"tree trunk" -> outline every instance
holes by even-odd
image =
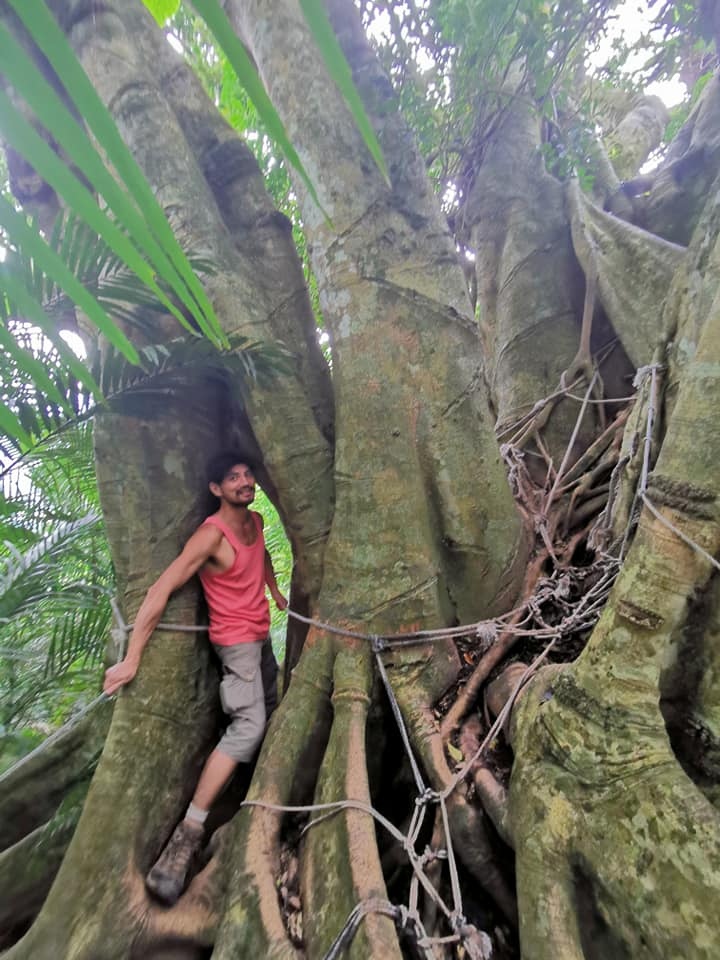
[[[225,330],[285,345],[295,358],[292,373],[246,389],[202,370],[173,380],[166,391],[99,418],[96,430],[98,480],[126,616],[131,621],[146,589],[176,554],[197,516],[205,456],[231,443],[260,456],[265,480],[282,513],[295,555],[293,603],[322,623],[369,636],[471,624],[506,615],[484,660],[478,634],[459,648],[447,637],[390,649],[314,626],[266,737],[244,806],[214,837],[205,864],[176,906],[162,909],[145,893],[143,878],[191,795],[200,764],[217,734],[216,674],[202,636],[157,632],[147,650],[137,679],[121,698],[73,840],[38,919],[7,957],[88,960],[165,957],[323,957],[358,904],[373,905],[348,945],[350,957],[401,957],[410,949],[382,904],[415,895],[409,861],[430,850],[422,875],[444,900],[440,907],[424,886],[418,912],[430,935],[461,934],[467,955],[485,954],[476,923],[508,939],[515,924],[527,959],[676,956],[712,957],[719,930],[710,898],[718,892],[718,692],[714,645],[718,605],[712,564],[666,524],[713,555],[720,546],[717,509],[718,211],[712,191],[690,235],[674,228],[659,238],[609,215],[545,171],[538,150],[541,129],[534,103],[516,98],[475,159],[465,239],[475,247],[482,324],[479,331],[451,236],[413,140],[350,3],[328,2],[331,19],[381,142],[391,179],[385,183],[316,54],[297,0],[230,0],[226,6],[317,189],[326,218],[299,183],[296,187],[332,354],[332,379],[317,346],[312,313],[287,224],[270,203],[253,160],[137,1],[114,2],[92,10],[80,0],[53,2],[80,59],[181,235],[216,264],[205,284]],[[510,620],[539,623],[542,587],[577,575],[589,525],[604,510],[594,535],[622,543],[622,566],[603,616],[574,664],[540,670],[511,712],[512,774],[508,791],[487,768],[471,769],[475,793],[454,782],[456,745],[446,743],[473,704],[464,701],[441,732],[438,718],[466,660],[476,663],[476,688],[516,642]],[[607,401],[626,395],[635,368],[668,356],[664,398],[645,378],[634,410],[608,424],[561,390],[550,420],[532,406],[557,390],[563,373],[596,387],[592,353],[619,340],[603,369]],[[262,805],[327,804],[352,801],[298,835],[299,820]],[[196,623],[198,591],[191,585],[174,596],[164,619],[177,625]],[[627,551],[646,445],[654,460],[637,535]],[[368,814],[370,806],[405,832],[425,820],[406,850]],[[487,704],[497,712],[516,685],[518,669],[491,686]],[[409,741],[405,750],[379,672],[385,671]],[[685,650],[699,650],[709,667],[682,679]],[[490,404],[496,408],[517,507],[496,438]],[[467,760],[476,736],[468,724],[459,739]],[[516,852],[517,897],[507,841]],[[42,829],[46,810],[22,830]],[[302,939],[290,921],[302,912]],[[282,894],[297,874],[297,894]],[[157,340],[174,335],[167,321]]]

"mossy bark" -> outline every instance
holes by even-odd
[[[322,358],[311,330],[312,315],[292,240],[265,193],[257,167],[247,150],[200,96],[178,58],[173,57],[160,32],[140,5],[89,10],[80,3],[55,5],[73,45],[164,206],[171,208],[179,231],[189,245],[213,260],[217,271],[206,286],[226,331],[272,342],[283,336],[296,353],[295,371],[270,384],[252,384],[244,396],[230,380],[197,373],[178,375],[164,392],[100,417],[95,433],[100,490],[126,619],[131,622],[147,587],[174,558],[199,517],[204,488],[204,462],[219,447],[240,444],[251,457],[262,452],[264,476],[270,476],[296,552],[296,584],[310,598],[319,586],[323,547],[332,514],[332,406],[318,370]],[[76,834],[40,918],[16,950],[34,956],[119,957],[135,950],[146,956],[167,940],[202,946],[216,922],[216,909],[189,895],[180,922],[151,904],[144,893],[142,876],[157,855],[191,793],[202,762],[217,731],[216,671],[210,666],[206,639],[190,634],[157,633],[145,654],[141,678],[119,700],[109,737]],[[165,615],[171,623],[194,624],[198,616],[198,591],[194,583],[174,596]],[[211,162],[212,147],[221,139],[240,162],[218,170]],[[163,322],[152,339],[159,342],[178,333],[169,322]],[[149,63],[164,64],[164,91]],[[204,110],[211,126],[197,129]],[[143,50],[133,39],[147,30]],[[86,867],[96,863],[98,875]]]
[[[640,226],[672,242],[683,245],[688,244],[704,210],[712,185],[720,171],[720,76],[716,75],[708,82],[684,125],[672,142],[660,167],[653,177],[652,187],[646,196],[636,198],[635,220]]]
[[[0,947],[10,946],[34,919],[43,904],[67,850],[83,807],[89,784],[103,748],[112,712],[112,704],[102,700],[89,712],[17,763],[0,778],[0,821],[2,825],[0,836],[0,888],[3,892],[0,909]]]
[[[324,558],[324,576],[317,610],[320,619],[374,632],[442,625],[506,608],[517,588],[518,574],[525,554],[519,519],[508,497],[508,489],[491,429],[478,350],[478,340],[463,277],[452,242],[427,181],[419,153],[397,112],[387,80],[380,74],[354,12],[346,4],[329,6],[338,35],[374,121],[392,177],[389,188],[368,156],[340,95],[333,90],[318,58],[311,56],[307,28],[295,2],[274,5],[272,12],[255,3],[234,3],[229,6],[333,223],[329,225],[299,185],[305,223],[325,321],[331,335],[337,422],[335,446],[336,510]],[[304,891],[313,920],[308,929],[310,955],[322,955],[362,895],[383,895],[383,880],[377,859],[368,855],[347,870],[324,871],[319,889],[321,851],[332,851],[334,862],[367,846],[368,817],[344,812],[312,829],[303,863]],[[368,790],[354,764],[364,767],[363,755],[342,750],[363,724],[361,702],[368,694],[361,654],[344,647],[336,660],[334,697],[339,699],[314,799],[338,798],[353,785],[355,793]],[[423,685],[417,694],[426,709],[452,681],[458,666],[454,649],[441,647],[423,653]],[[392,955],[397,950],[392,926],[384,918],[366,921],[353,949],[358,955]],[[404,675],[414,657],[390,657],[391,681],[403,701]],[[461,477],[483,477],[483,498],[479,502]],[[423,750],[427,725],[412,725],[414,749]],[[355,655],[359,659],[355,674],[346,670]],[[436,731],[434,751],[443,751]]]
[[[65,795],[79,784],[89,780],[103,747],[112,712],[112,704],[102,700],[90,711],[70,724],[51,741],[45,741],[41,746],[16,763],[0,777],[0,851],[11,846],[27,834],[48,821]]]
[[[512,70],[502,95],[509,102],[486,137],[483,124],[488,118],[478,117],[476,135],[481,145],[474,153],[474,167],[464,215],[470,248],[475,252],[479,317],[492,400],[497,414],[500,433],[556,387],[577,352],[585,282],[574,253],[560,183],[546,172],[540,148],[542,119],[525,91],[517,91],[517,73]],[[552,412],[549,441],[551,454],[560,460],[577,411],[567,402]],[[544,210],[541,218],[532,213],[540,207]],[[542,340],[542,351],[532,348]]]
[[[516,755],[510,790],[510,815],[517,860],[523,957],[603,957],[611,950],[620,957],[684,956],[710,959],[717,951],[718,927],[712,907],[720,889],[720,816],[678,761],[660,706],[662,679],[675,660],[696,596],[706,591],[713,569],[704,555],[687,544],[645,506],[636,536],[606,609],[582,656],[549,683],[540,675],[515,711],[513,745]],[[717,467],[720,445],[717,416],[720,376],[720,304],[716,294],[694,353],[685,370],[657,463],[648,480],[648,498],[661,515],[712,556],[720,549]],[[546,870],[548,850],[552,851],[552,870]]]
[[[233,0],[225,6],[254,59],[332,221],[297,187],[333,355],[332,386],[314,338],[313,320],[286,225],[265,196],[255,164],[137,2],[112,2],[97,9],[79,0],[54,0],[69,36],[162,203],[173,209],[182,234],[217,265],[206,285],[225,330],[286,344],[296,358],[292,375],[250,387],[244,407],[236,384],[198,372],[146,404],[102,415],[96,429],[98,477],[126,618],[131,620],[147,587],[176,554],[196,517],[204,457],[233,440],[258,453],[294,544],[298,592],[315,617],[369,634],[476,621],[510,609],[522,579],[528,550],[495,440],[485,379],[503,426],[551,391],[577,352],[585,283],[582,244],[628,239],[648,278],[677,267],[656,334],[658,344],[682,329],[670,358],[669,392],[656,438],[664,444],[647,493],[665,516],[712,552],[720,545],[716,498],[718,337],[712,247],[717,210],[709,203],[688,254],[624,231],[591,210],[583,231],[575,202],[575,240],[562,186],[539,163],[536,107],[518,100],[483,155],[468,208],[478,255],[481,337],[449,230],[426,176],[424,165],[350,4],[329,2],[329,12],[383,146],[392,182],[385,184],[319,61],[296,0]],[[177,956],[320,958],[360,900],[388,895],[379,847],[370,817],[345,809],[309,828],[299,845],[305,948],[290,937],[277,888],[289,818],[262,805],[376,799],[384,701],[367,644],[313,628],[263,746],[245,806],[213,841],[212,856],[175,907],[163,910],[146,895],[142,879],[182,811],[217,729],[216,678],[203,637],[158,632],[147,649],[139,677],[119,699],[105,748],[75,835],[39,918],[7,957],[80,960]],[[691,600],[708,585],[710,567],[646,511],[612,600],[585,653],[574,666],[538,677],[514,711],[515,763],[506,814],[500,792],[493,813],[517,851],[519,917],[524,956],[535,959],[679,956],[684,937],[703,958],[716,931],[710,896],[717,894],[717,811],[679,764],[658,702],[664,698]],[[459,675],[459,655],[450,640],[381,655],[425,778],[440,791],[452,778],[433,706]],[[512,923],[517,910],[509,872],[498,867],[491,830],[480,807],[460,789],[448,801],[448,816],[468,888],[485,890]],[[350,946],[353,957],[401,956],[396,932],[388,917],[369,915]],[[597,260],[600,296],[622,339],[627,306],[608,294],[611,266]],[[165,618],[173,623],[196,623],[198,591],[191,585],[174,596]],[[696,686],[697,713],[714,729],[718,686],[710,671]],[[577,408],[561,404],[551,423],[552,451],[565,449]],[[634,362],[645,360],[644,341],[625,333]],[[648,317],[664,289],[631,304]],[[405,814],[414,809],[414,791],[393,799]],[[158,340],[174,334],[169,321],[158,328]]]
[[[488,413],[474,323],[462,273],[449,231],[429,185],[421,157],[397,110],[390,85],[376,64],[355,12],[345,3],[330,5],[330,13],[381,142],[392,180],[389,187],[370,158],[340,94],[336,93],[314,51],[301,11],[296,3],[276,4],[271,12],[258,3],[234,2],[228,6],[313,181],[332,227],[305,191],[298,189],[325,322],[331,336],[336,407],[336,512],[326,554],[322,595],[325,612],[354,619],[383,618],[386,606],[395,622],[443,622],[455,616],[461,619],[508,602],[522,558],[520,525],[511,501]],[[478,502],[459,478],[468,475],[483,478],[484,497]],[[374,526],[358,537],[365,516],[374,517]]]

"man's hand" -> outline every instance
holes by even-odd
[[[104,680],[103,691],[107,696],[111,696],[119,689],[133,680],[138,670],[139,663],[133,660],[127,658],[106,671]]]
[[[271,594],[274,601],[277,607],[281,611],[286,610],[288,606],[288,602],[286,598],[278,591],[272,591]]]

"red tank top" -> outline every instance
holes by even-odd
[[[269,605],[265,593],[265,545],[259,513],[251,512],[257,529],[257,540],[250,546],[242,544],[227,524],[216,515],[209,516],[203,524],[211,524],[221,531],[235,552],[234,562],[228,570],[217,574],[202,568],[199,573],[209,610],[209,635],[212,642],[219,645],[231,645],[263,639],[268,635],[270,623]]]

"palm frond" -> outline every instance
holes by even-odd
[[[170,300],[179,311],[183,309],[171,287],[159,276],[156,283],[163,294],[163,299],[123,262],[105,240],[71,212],[58,215],[49,245],[59,256],[82,285],[115,321],[119,319],[134,327],[140,327],[144,333],[148,332],[147,324],[134,308],[141,307],[158,314],[168,313],[166,303]],[[51,317],[63,317],[74,308],[75,302],[60,285],[47,278],[42,290],[43,307]],[[183,248],[191,268],[199,275],[212,275],[215,271],[212,261],[198,252]],[[185,313],[188,324],[192,325],[192,317]]]
[[[37,326],[12,317],[4,321],[0,318],[0,369],[0,401],[2,408],[17,418],[22,430],[22,436],[11,429],[4,430],[0,422],[0,458],[11,463],[25,449],[79,414],[91,399],[85,384],[76,375],[78,366],[86,384],[92,377],[60,338],[55,336],[53,342],[42,334]],[[0,266],[0,287],[6,274],[2,271],[6,264]]]
[[[73,664],[79,661],[81,665],[102,662],[106,638],[111,625],[112,613],[108,594],[97,597],[94,606],[66,609],[65,616],[52,620],[52,631],[47,641],[47,654],[45,662],[45,675],[57,677],[63,674]]]
[[[185,258],[178,242],[138,164],[122,140],[113,119],[93,87],[60,28],[42,0],[8,0],[27,31],[63,81],[65,91],[78,112],[73,114],[34,64],[8,34],[0,29],[3,71],[22,94],[38,120],[60,146],[88,184],[105,201],[123,227],[118,231],[80,180],[61,161],[0,91],[0,96],[9,140],[74,211],[93,227],[162,299],[162,294],[155,282],[155,274],[164,278],[193,317],[198,327],[219,345],[226,341],[208,298]],[[98,152],[86,130],[86,126],[103,150],[109,163]],[[169,302],[165,304],[183,325],[184,317]],[[117,176],[111,172],[109,164],[114,166]]]
[[[101,518],[98,513],[92,512],[76,520],[60,523],[22,554],[10,542],[5,544],[8,554],[4,565],[0,572],[0,618],[8,620],[19,615],[40,599],[48,597],[52,593],[54,584],[52,574],[58,570],[58,560],[67,558],[83,539],[100,528]]]
[[[177,381],[182,372],[200,368],[220,374],[231,374],[237,384],[246,386],[252,381],[265,381],[290,369],[291,356],[278,345],[251,341],[247,338],[237,335],[230,338],[230,350],[220,352],[207,340],[179,338],[164,344],[149,345],[140,349],[140,365],[129,365],[120,354],[108,350],[97,363],[96,372],[108,402],[116,402],[129,395],[166,389]]]
[[[323,0],[300,0],[300,5],[311,33],[325,64],[329,74],[344,98],[367,148],[388,185],[390,185],[390,178],[380,145],[359,94],[354,84],[351,69],[344,55],[327,14]]]
[[[0,268],[0,291],[5,291],[5,297],[0,296],[0,345],[6,348],[0,357],[0,379],[5,389],[0,390],[0,435],[0,454],[10,460],[13,437],[19,437],[26,449],[72,420],[89,414],[89,391],[98,399],[101,392],[92,371],[70,349],[58,334],[82,298],[69,296],[53,278],[44,272],[44,262],[35,249],[13,249]],[[60,259],[66,259],[82,288],[115,319],[140,329],[145,336],[156,329],[156,323],[150,321],[150,315],[166,311],[164,304],[115,254],[103,238],[71,213],[59,217],[47,247]],[[197,272],[212,273],[212,264],[200,254],[188,251],[188,260]],[[140,361],[138,353],[128,360],[126,351],[111,343],[113,356],[122,355],[127,367]],[[27,323],[16,316],[24,309],[28,312],[31,323]],[[174,297],[169,287],[165,292],[167,298]],[[48,340],[37,334],[38,327]]]
[[[55,724],[65,719],[74,702],[91,692],[95,696],[110,620],[109,598],[115,592],[114,573],[102,524],[91,519],[100,512],[92,451],[92,423],[84,423],[59,434],[19,460],[4,474],[0,488],[0,542],[0,588],[0,727],[24,727],[38,722]]]

